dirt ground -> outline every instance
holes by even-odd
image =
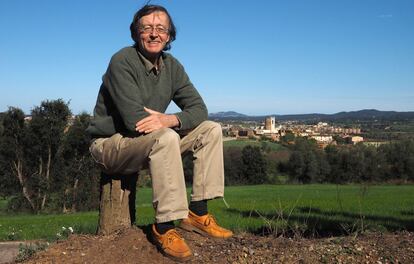
[[[228,240],[217,240],[203,237],[197,234],[181,231],[180,232],[193,250],[194,256],[188,263],[303,263],[373,263],[377,264],[386,263],[414,263],[414,233],[407,232],[389,233],[371,233],[355,236],[323,238],[318,239],[292,238],[269,236],[260,236],[246,233],[238,234]],[[73,235],[64,241],[60,241],[49,246],[46,251],[39,252],[24,263],[176,263],[158,252],[155,246],[148,242],[146,235],[146,229],[132,228],[110,236]]]

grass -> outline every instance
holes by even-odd
[[[223,200],[219,199],[209,202],[209,208],[215,215],[221,224],[237,232],[246,231],[259,234],[271,232],[276,233],[299,233],[303,235],[315,235],[319,236],[348,234],[368,230],[392,231],[401,230],[414,231],[414,186],[407,185],[401,186],[382,185],[365,187],[357,185],[336,186],[332,185],[263,185],[259,186],[249,186],[227,187],[225,197],[228,209]],[[86,212],[77,214],[55,215],[0,215],[0,240],[27,239],[45,239],[52,240],[58,238],[56,234],[61,232],[63,227],[73,227],[76,233],[95,233],[98,216],[98,212]],[[137,197],[137,225],[146,225],[152,223],[154,216],[151,200],[152,192],[150,188],[143,188],[138,190]],[[12,232],[18,233],[13,237]]]
[[[68,228],[72,227],[76,233],[95,233],[98,214],[97,212],[80,212],[82,213],[68,214],[38,215],[18,214],[19,215],[0,216],[0,240],[25,240],[40,239],[53,240],[60,239],[62,234],[62,227]]]
[[[226,210],[219,206],[221,212],[218,216],[223,224],[234,230],[242,231],[246,230],[257,233],[272,231],[298,231],[312,235],[335,235],[351,233],[368,229],[393,231],[402,229],[414,231],[414,186],[373,186],[366,188],[356,185],[339,186],[331,185],[288,185],[272,186],[261,186],[231,187],[227,188],[226,199],[231,208]],[[215,200],[215,206],[219,205]]]
[[[283,146],[277,143],[273,142],[265,141],[261,141],[246,139],[239,139],[235,140],[223,141],[224,147],[237,147],[242,148],[248,145],[260,147],[264,146],[261,144],[266,144],[272,152],[273,151],[277,151],[285,149]]]

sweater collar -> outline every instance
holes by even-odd
[[[156,75],[158,75],[160,73],[161,69],[163,69],[165,65],[163,59],[164,55],[163,51],[160,55],[158,61],[158,65],[156,65],[151,62],[137,49],[137,52],[146,70],[146,74],[148,75],[152,72]]]

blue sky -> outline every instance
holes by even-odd
[[[170,12],[178,29],[178,34],[170,52],[184,65],[190,78],[205,100],[210,112],[227,111],[232,110],[251,115],[270,114],[328,113],[374,108],[381,110],[414,111],[414,0],[258,0],[254,1],[218,0],[201,1],[189,0],[158,0],[151,3],[164,5]],[[0,111],[5,111],[9,105],[19,107],[27,113],[43,100],[61,98],[69,102],[74,114],[83,111],[92,112],[102,77],[111,56],[121,48],[132,44],[129,31],[129,25],[135,12],[146,1],[130,0],[115,1],[103,0],[74,0],[70,1],[42,0],[33,1],[21,0],[0,0]]]

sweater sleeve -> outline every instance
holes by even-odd
[[[175,81],[176,87],[175,92],[173,96],[173,100],[182,111],[175,114],[178,118],[180,122],[179,130],[185,130],[194,128],[207,119],[207,109],[205,104],[203,100],[198,92],[191,82],[184,69],[182,65],[177,62],[177,68],[175,76]]]
[[[135,132],[135,126],[138,121],[150,115],[144,111],[142,99],[138,85],[136,72],[132,63],[124,56],[114,55],[103,78],[103,83],[110,95],[115,105],[119,112],[124,124],[128,131]]]

